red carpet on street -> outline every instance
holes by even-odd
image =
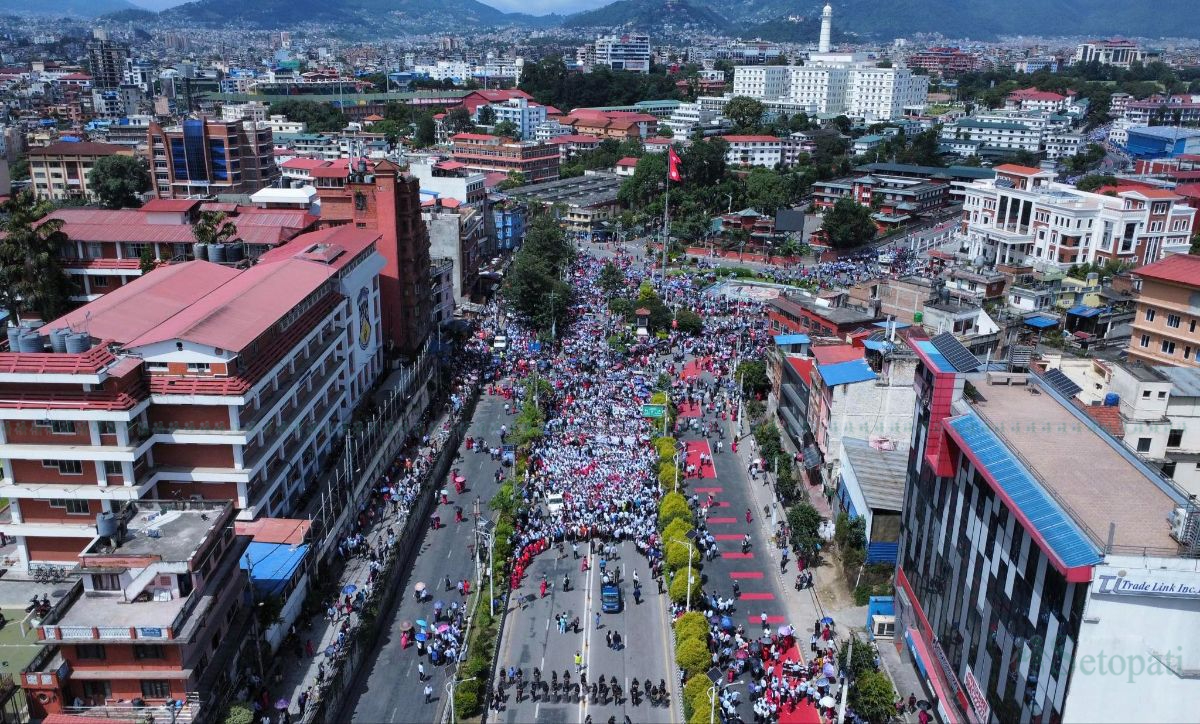
[[[702,412],[701,406],[695,402],[687,402],[678,404],[678,417],[683,418],[697,418],[701,416]]]
[[[700,468],[700,456],[702,453],[711,457],[711,449],[707,441],[700,441],[689,441],[686,443],[687,449],[686,464],[696,466],[700,471],[700,478],[711,479],[716,477],[714,466],[709,463]]]

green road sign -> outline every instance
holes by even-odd
[[[666,407],[665,405],[646,404],[642,406],[642,416],[646,418],[660,419],[665,415]]]

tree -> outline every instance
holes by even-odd
[[[414,137],[414,142],[418,147],[425,148],[433,145],[436,141],[436,123],[431,113],[424,113],[418,119],[416,123],[416,131]]]
[[[779,173],[765,168],[757,167],[752,169],[745,179],[747,204],[767,216],[773,216],[778,209],[787,207],[791,200],[789,184],[785,176]]]
[[[208,244],[226,243],[235,237],[237,233],[237,229],[234,223],[228,220],[228,215],[224,212],[205,211],[201,213],[199,219],[192,229],[194,239],[197,243]]]
[[[7,311],[12,322],[19,322],[21,310],[28,311],[47,321],[57,318],[67,310],[72,287],[69,277],[60,264],[60,247],[70,241],[62,229],[62,219],[44,219],[53,210],[53,206],[47,202],[38,202],[29,191],[23,191],[13,197],[0,208],[3,212],[0,229],[4,234],[0,242],[0,306]]]
[[[1114,175],[1090,174],[1079,179],[1075,184],[1077,189],[1087,192],[1094,192],[1103,187],[1108,186],[1114,186],[1118,185],[1119,181]]]
[[[139,269],[144,274],[154,270],[157,266],[157,261],[153,245],[146,245],[142,251],[139,260]]]
[[[673,624],[677,640],[682,640],[690,638],[695,638],[705,642],[709,631],[709,624],[702,613],[694,611],[682,614]]]
[[[690,678],[703,673],[711,665],[711,658],[705,641],[695,638],[688,638],[678,642],[676,649],[676,664],[686,672],[686,677]],[[686,571],[682,571],[676,575],[675,581],[686,580]],[[675,591],[675,585],[673,581],[671,589]],[[699,577],[697,573],[697,587]]]
[[[895,714],[896,694],[890,680],[882,672],[870,671],[865,673],[852,683],[848,696],[848,705],[862,717],[873,724],[880,724],[890,721]]]
[[[443,125],[448,135],[473,131],[475,127],[471,119],[469,111],[464,106],[460,106],[446,113],[443,119]]]
[[[819,552],[821,541],[819,533],[819,528],[821,521],[820,513],[807,501],[794,506],[787,511],[788,524],[791,529],[790,542],[799,555],[809,561],[813,560]]]
[[[406,126],[397,121],[385,118],[372,124],[370,128],[371,132],[382,134],[388,142],[394,144],[407,130]]]
[[[664,529],[677,519],[681,519],[688,522],[692,521],[692,514],[686,499],[682,494],[672,492],[664,495],[659,507],[659,515],[658,522],[660,529]]]
[[[676,312],[675,318],[676,328],[680,333],[692,336],[698,336],[703,334],[704,328],[703,319],[695,312],[689,309],[681,309]]]
[[[289,120],[302,122],[306,124],[306,130],[311,133],[321,133],[341,131],[346,125],[346,118],[343,112],[329,104],[302,100],[287,100],[271,104],[269,111],[270,115],[285,115]]]
[[[736,129],[747,129],[756,128],[760,123],[766,107],[761,101],[745,96],[735,96],[726,103],[722,114],[732,121]]]
[[[478,124],[485,126],[492,126],[495,122],[496,115],[495,110],[491,105],[484,105],[479,107],[477,114]]]
[[[562,275],[574,259],[575,250],[552,215],[544,213],[535,216],[529,224],[523,245],[514,258],[505,282],[504,295],[513,309],[530,320],[535,328],[544,332],[560,327],[567,322],[574,288],[562,279]]]
[[[765,363],[761,360],[745,360],[739,363],[735,371],[735,376],[740,379],[743,390],[747,395],[764,394],[770,390],[770,383],[767,373]]]
[[[852,199],[844,197],[838,200],[831,209],[825,212],[822,227],[830,244],[837,249],[849,249],[861,246],[872,240],[878,231],[871,217],[870,209],[857,203]]]
[[[503,191],[525,185],[527,181],[524,173],[516,170],[510,170],[504,180],[497,184],[497,189]]]
[[[702,594],[701,575],[699,571],[693,567],[679,569],[675,574],[669,588],[669,594],[672,601],[678,604],[687,604],[690,590],[690,602],[699,603]],[[707,650],[701,641],[701,649],[705,651],[706,663],[707,665]],[[678,661],[680,667],[687,669],[682,661]],[[698,673],[689,670],[689,674]]]
[[[516,139],[520,139],[520,132],[516,125],[511,121],[507,120],[503,120],[494,125],[492,133],[497,136]]]
[[[113,155],[99,158],[88,174],[88,185],[98,198],[102,206],[109,209],[118,209],[128,207],[136,207],[141,205],[140,194],[150,187],[150,179],[145,162],[140,159],[123,155]]]
[[[608,261],[602,268],[597,280],[597,285],[605,292],[606,297],[610,299],[625,286],[625,276],[613,262]]]

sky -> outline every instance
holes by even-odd
[[[596,8],[613,2],[613,0],[479,0],[505,12],[520,12],[535,15],[544,15],[556,12],[563,14],[568,14]]]

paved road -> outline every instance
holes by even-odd
[[[417,673],[418,658],[414,647],[400,649],[400,621],[431,617],[432,603],[418,604],[413,597],[413,587],[418,581],[428,584],[434,600],[443,599],[447,604],[458,597],[457,591],[446,592],[442,584],[445,577],[474,580],[475,568],[470,552],[473,539],[470,515],[474,501],[479,499],[481,512],[486,516],[492,514],[487,505],[496,488],[493,476],[500,464],[483,455],[464,449],[459,471],[467,477],[467,488],[462,496],[450,495],[450,506],[439,506],[444,527],[437,531],[427,528],[418,554],[404,580],[398,606],[388,614],[387,626],[373,660],[361,675],[348,707],[354,722],[386,722],[439,721],[443,707],[447,705],[445,686],[450,670],[446,665],[436,669],[425,662],[435,693],[433,702],[426,705]],[[498,441],[499,426],[504,423],[503,397],[483,395],[479,401],[467,435]],[[463,506],[466,521],[457,525],[453,522],[455,505]]]
[[[629,543],[623,545],[618,560],[608,562],[609,570],[621,570],[625,607],[621,613],[600,613],[600,628],[596,627],[596,615],[600,610],[600,577],[596,555],[590,556],[591,568],[586,575],[580,572],[581,560],[574,559],[570,545],[565,547],[562,559],[553,549],[539,556],[527,570],[525,582],[511,599],[516,607],[519,596],[534,596],[525,608],[514,608],[506,622],[499,662],[506,668],[514,666],[522,669],[527,682],[536,666],[547,683],[553,670],[560,677],[569,670],[573,684],[579,680],[573,661],[577,651],[582,657],[589,683],[599,676],[616,678],[623,691],[628,693],[631,679],[670,680],[672,651],[665,595],[658,595],[644,557]],[[544,698],[534,701],[527,686],[523,701],[517,702],[514,688],[510,688],[504,710],[493,714],[494,720],[505,722],[582,722],[588,715],[596,722],[606,722],[611,715],[622,721],[624,713],[638,723],[673,722],[673,707],[651,707],[644,699],[635,707],[625,693],[623,702]],[[566,613],[569,620],[579,617],[581,632],[559,633],[554,620],[557,613]],[[621,633],[624,647],[619,651],[608,648],[606,635],[613,631]],[[643,600],[637,605],[631,592],[634,571],[642,583]],[[538,585],[543,572],[554,585],[545,598],[538,596]],[[570,577],[573,588],[565,593],[561,589],[564,574]],[[587,546],[579,546],[580,559],[588,555]]]

